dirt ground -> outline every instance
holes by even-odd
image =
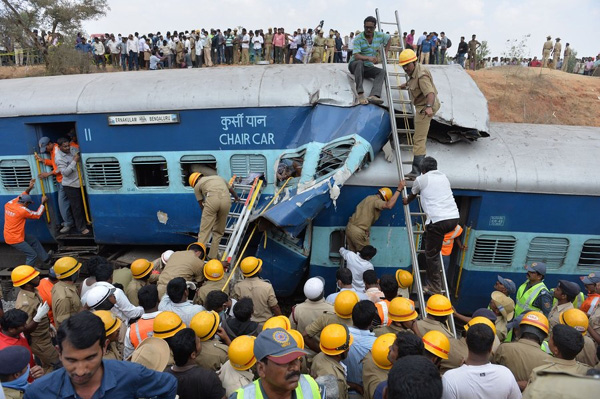
[[[600,78],[565,73],[549,69],[533,68],[526,68],[518,66],[506,66],[468,72],[488,100],[488,106],[491,121],[502,122],[569,125],[600,126]],[[30,66],[28,67],[0,67],[0,79],[40,76],[44,75],[44,66]],[[109,66],[108,71],[112,70]]]
[[[488,100],[488,106],[491,121],[502,122],[592,126],[600,126],[600,78],[566,73],[560,71],[537,68],[526,68],[518,66],[506,66],[468,72]]]

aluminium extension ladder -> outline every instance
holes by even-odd
[[[385,74],[385,86],[391,126],[393,148],[399,176],[404,177],[403,165],[412,165],[412,156],[414,128],[414,124],[410,121],[414,118],[415,110],[408,90],[401,88],[401,84],[408,81],[408,76],[399,65],[398,59],[388,60],[388,55],[383,47],[380,50],[383,69]],[[427,314],[425,298],[422,281],[422,275],[426,272],[419,267],[418,253],[425,253],[419,246],[424,230],[426,216],[421,207],[420,196],[417,196],[418,212],[412,212],[409,205],[404,205],[404,212],[413,268],[413,277],[416,284],[417,297],[421,313],[424,318]],[[377,29],[383,32],[382,25],[395,26],[401,39],[403,32],[400,25],[398,11],[395,11],[395,22],[385,22],[381,21],[378,8],[376,9]],[[450,295],[440,252],[440,259],[442,266],[440,271],[443,284],[441,293],[450,300]],[[398,53],[405,49],[402,38],[399,46],[390,47],[390,51]],[[456,329],[453,317],[449,317],[448,322],[451,331],[456,338]],[[408,191],[405,186],[402,193],[403,199],[407,197]],[[388,64],[394,64],[394,71],[388,71]],[[416,230],[413,226],[413,219],[418,219],[417,226]],[[411,156],[402,153],[402,150],[409,150]],[[400,144],[400,136],[406,144]],[[395,110],[397,104],[400,111]],[[397,98],[392,95],[395,91]],[[398,127],[399,120],[401,128]]]

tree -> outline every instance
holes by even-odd
[[[476,58],[478,65],[481,65],[489,55],[490,54],[490,50],[488,46],[488,42],[486,40],[482,40],[480,47],[477,48],[476,54]]]
[[[25,42],[35,47],[45,56],[48,51],[48,45],[45,41],[46,32],[54,36],[58,33],[69,35],[80,29],[83,21],[95,19],[105,15],[109,8],[106,0],[0,0],[0,25],[4,34],[21,43],[25,46]],[[41,37],[37,35],[37,30],[41,32]]]
[[[521,39],[508,39],[506,42],[506,48],[502,55],[506,58],[521,60],[526,56],[529,55],[528,39],[530,38],[531,34],[528,34],[521,37]]]

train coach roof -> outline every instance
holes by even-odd
[[[600,176],[598,172],[600,148],[600,128],[594,127],[500,123],[490,123],[490,137],[473,142],[461,142],[451,145],[447,145],[429,141],[427,145],[428,154],[438,160],[438,169],[447,175],[454,189],[513,192],[600,196]],[[346,185],[388,186],[395,187],[398,181],[395,163],[387,162],[381,152],[371,165],[348,180]]]
[[[120,72],[0,80],[0,117],[59,114],[75,114],[200,109],[293,106],[310,106],[318,103],[346,107],[356,104],[352,79],[347,70],[336,65],[315,65],[302,66],[278,65],[265,66],[204,68],[134,72]]]

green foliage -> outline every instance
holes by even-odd
[[[488,42],[486,40],[482,40],[480,47],[477,50],[476,55],[478,64],[480,64],[490,55],[491,51],[488,46]]]
[[[47,75],[55,75],[76,74],[89,73],[93,64],[92,61],[91,54],[86,54],[76,50],[71,44],[62,44],[57,46],[51,46],[46,57],[46,71]]]

